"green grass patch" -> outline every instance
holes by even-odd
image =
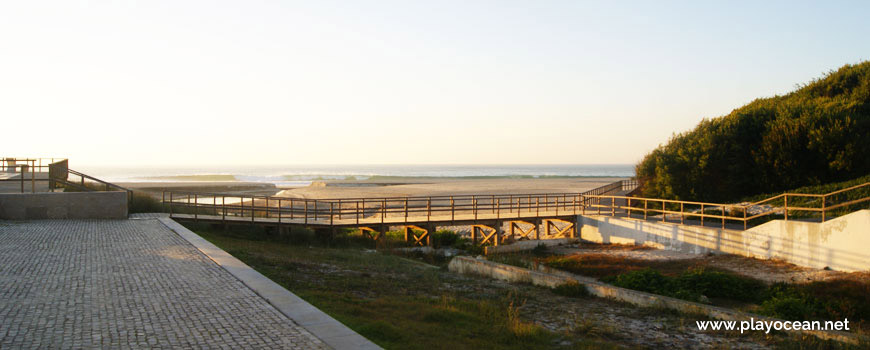
[[[197,233],[372,341],[387,349],[553,349],[618,348],[612,344],[597,340],[572,339],[572,345],[561,345],[566,335],[553,333],[522,319],[518,312],[526,299],[523,295],[500,288],[464,292],[448,288],[456,277],[448,272],[395,255],[376,252],[360,242],[348,240],[341,244],[320,241],[312,231],[299,230],[283,236],[253,227],[226,231],[204,225],[190,225]],[[438,233],[442,244],[461,245],[461,241],[446,233]],[[285,236],[300,236],[305,238],[290,238]]]

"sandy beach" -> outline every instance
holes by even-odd
[[[444,179],[420,180],[384,183],[380,182],[359,181],[349,182],[330,182],[314,183],[310,186],[282,190],[276,195],[285,197],[315,199],[326,198],[364,198],[418,196],[458,195],[467,194],[523,194],[546,193],[563,193],[582,192],[620,180],[625,178],[609,177],[595,178],[537,179]]]
[[[403,179],[387,181],[371,180],[347,181],[329,181],[315,182],[308,186],[288,188],[279,188],[270,183],[233,181],[186,181],[164,182],[127,182],[118,184],[134,190],[158,194],[163,191],[260,195],[271,195],[292,198],[321,199],[336,198],[366,198],[389,197],[452,195],[471,194],[523,194],[546,193],[573,193],[585,191],[623,179],[619,177],[590,177],[588,178],[577,178],[511,179],[507,178],[489,179],[453,179],[447,178],[417,179]]]

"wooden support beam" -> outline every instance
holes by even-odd
[[[369,227],[359,227],[360,233],[363,237],[366,237],[373,240],[374,241],[378,241],[384,233],[384,231],[383,230],[379,231]]]
[[[487,242],[492,242],[494,246],[498,246],[500,242],[501,238],[500,230],[498,226],[501,225],[495,225],[498,227],[493,227],[485,225],[477,224],[472,226],[472,239],[474,243],[476,243],[477,237],[477,233],[479,232],[482,239],[479,243],[484,246]]]
[[[410,237],[414,239],[414,245],[421,245],[419,246],[427,245],[427,246],[431,245],[430,230],[428,229],[413,225],[404,226],[404,235],[406,241],[410,241]],[[422,234],[418,235],[413,231],[415,230],[422,231]],[[424,242],[424,238],[425,240],[425,245]]]
[[[533,239],[530,234],[534,233],[535,234],[534,238],[536,239],[539,237],[538,232],[538,226],[534,223],[523,221],[509,221],[510,231],[510,237],[512,238],[519,232],[518,238],[516,238],[517,241],[522,240],[529,240]],[[520,225],[530,225],[531,227],[524,230]]]
[[[574,222],[558,219],[545,219],[546,231],[547,236],[553,236],[552,232],[554,231],[557,233],[554,235],[568,238],[576,238],[576,225]],[[561,228],[559,228],[556,222],[566,224]]]

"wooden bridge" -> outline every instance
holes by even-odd
[[[164,192],[162,201],[171,218],[184,221],[231,224],[245,223],[277,227],[303,226],[317,230],[344,228],[357,228],[364,235],[376,240],[391,227],[403,227],[405,239],[419,245],[431,244],[430,234],[436,231],[437,227],[463,225],[471,226],[472,241],[477,244],[500,244],[507,238],[520,239],[539,239],[543,237],[577,237],[577,216],[589,207],[592,200],[591,196],[630,190],[638,186],[634,180],[622,180],[582,193],[564,193],[406,197],[323,199],[303,199],[280,197],[194,193]],[[503,232],[505,226],[509,228],[508,232]]]
[[[301,226],[319,230],[334,230],[338,228],[357,228],[365,236],[377,239],[391,227],[403,227],[405,240],[420,245],[430,245],[430,236],[438,227],[462,225],[471,227],[471,238],[474,243],[499,245],[506,240],[518,240],[560,237],[578,237],[577,215],[607,215],[703,226],[715,225],[724,228],[743,229],[775,216],[803,220],[825,220],[847,209],[870,201],[870,182],[826,194],[786,193],[753,203],[730,204],[670,200],[627,196],[639,184],[634,180],[622,180],[583,193],[563,193],[364,198],[318,199],[303,199],[280,197],[179,192],[164,192],[162,202],[171,218],[182,221],[233,224],[243,223],[282,228]]]

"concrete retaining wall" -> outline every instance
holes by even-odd
[[[539,266],[537,271],[464,256],[452,258],[447,268],[452,272],[487,277],[517,283],[526,283],[551,288],[568,283],[579,283],[585,286],[590,294],[600,297],[604,297],[644,307],[661,307],[679,311],[685,313],[697,314],[721,320],[747,321],[751,318],[758,321],[776,321],[777,319],[741,312],[734,310],[667,297],[618,287],[603,283],[591,278],[575,275],[562,271],[551,269],[544,266]],[[799,331],[807,334],[811,334],[822,339],[828,339],[855,344],[861,341],[860,337],[845,332],[831,331]]]
[[[830,267],[835,270],[848,271],[870,270],[870,252],[866,248],[870,243],[870,210],[861,210],[823,223],[776,220],[758,226],[745,231],[707,227],[692,226],[604,216],[578,216],[580,237],[585,240],[602,243],[620,243],[648,245],[663,249],[702,254],[711,252],[726,253],[759,258],[777,258],[802,266],[818,268]]]
[[[22,193],[0,194],[0,219],[11,220],[61,219],[122,219],[127,218],[128,210],[127,192],[118,191],[116,192],[70,192]]]

